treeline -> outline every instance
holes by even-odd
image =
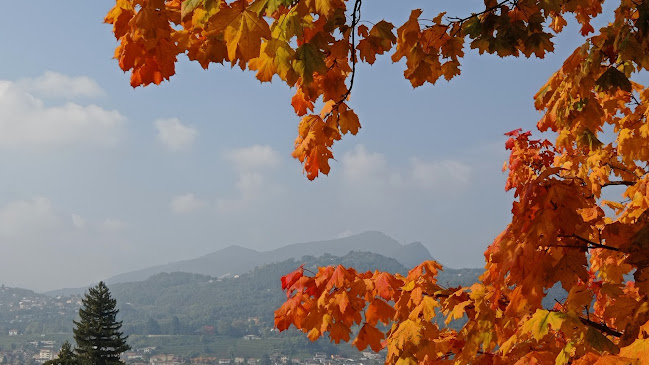
[[[317,267],[341,264],[346,267],[353,267],[359,271],[372,271],[376,270],[406,274],[408,269],[394,259],[370,252],[351,252],[341,257],[326,254],[320,257],[306,256],[299,260],[292,259],[259,267],[248,273],[235,277],[218,278],[204,275],[177,272],[158,274],[144,281],[127,283],[111,284],[111,291],[118,301],[119,317],[124,323],[122,330],[129,335],[197,335],[239,337],[249,334],[267,337],[277,335],[270,332],[273,326],[273,313],[286,298],[281,289],[280,278],[303,264],[311,271],[317,271]],[[68,333],[72,332],[72,320],[76,318],[78,305],[66,303],[67,299],[80,297],[50,298],[21,289],[0,288],[0,308],[5,310],[0,310],[0,331],[6,334],[9,329],[16,329],[23,334]],[[439,274],[439,282],[446,286],[470,285],[476,281],[482,269],[448,269]],[[15,309],[24,295],[49,304],[18,312],[6,310],[10,304]],[[299,344],[306,346],[307,342]]]
[[[111,290],[120,301],[120,313],[124,323],[124,331],[128,334],[170,335],[185,334],[202,334],[238,337],[248,334],[263,335],[272,328],[274,310],[279,307],[286,297],[281,288],[280,278],[302,264],[314,271],[320,266],[341,264],[345,266],[352,266],[361,271],[378,270],[406,273],[407,269],[394,259],[367,252],[351,252],[341,257],[326,254],[320,257],[306,256],[301,260],[289,260],[256,268],[252,272],[235,277],[219,278],[196,274],[182,273],[161,273],[141,282],[125,283],[112,285]]]

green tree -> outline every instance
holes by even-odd
[[[170,331],[172,335],[176,335],[180,334],[181,330],[181,325],[178,317],[176,316],[174,316],[171,323],[171,329]]]
[[[159,324],[154,318],[150,317],[149,318],[145,329],[147,334],[154,335],[160,335],[161,333],[161,329]]]
[[[74,321],[74,337],[77,344],[76,353],[81,364],[90,365],[124,364],[120,359],[120,354],[131,348],[126,342],[127,337],[120,330],[123,322],[115,320],[119,309],[116,309],[116,300],[111,297],[109,290],[104,282],[100,282],[97,286],[90,288],[82,301],[82,307],[79,311],[80,321]]]
[[[44,365],[79,365],[79,361],[77,357],[73,351],[69,342],[65,341],[62,346],[57,357],[44,363]]]

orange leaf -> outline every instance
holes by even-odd
[[[380,331],[373,326],[366,323],[361,329],[352,344],[360,351],[362,351],[369,346],[370,346],[373,351],[378,352],[383,348],[381,343],[385,336],[383,332]]]

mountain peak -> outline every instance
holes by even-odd
[[[277,249],[262,252],[236,245],[231,245],[222,249],[194,259],[175,262],[119,275],[106,281],[112,283],[144,280],[153,275],[163,272],[175,272],[179,271],[207,275],[217,277],[226,273],[241,274],[249,271],[258,266],[293,259],[301,260],[305,256],[320,256],[326,253],[336,256],[344,256],[351,251],[371,252],[395,259],[408,268],[414,267],[424,260],[433,259],[427,249],[420,243],[414,243],[404,246],[394,239],[379,231],[367,231],[346,237],[335,239],[311,242],[291,244]]]

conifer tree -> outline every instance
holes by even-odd
[[[120,354],[131,348],[126,342],[127,337],[120,330],[123,322],[115,320],[118,312],[115,299],[111,297],[109,290],[104,282],[100,282],[97,286],[90,288],[82,301],[82,307],[79,311],[80,321],[74,321],[74,337],[77,344],[75,351],[81,364],[86,365],[111,365],[124,364],[120,359]]]
[[[69,342],[65,341],[62,346],[57,357],[44,363],[44,365],[80,365],[77,357],[73,351]]]

